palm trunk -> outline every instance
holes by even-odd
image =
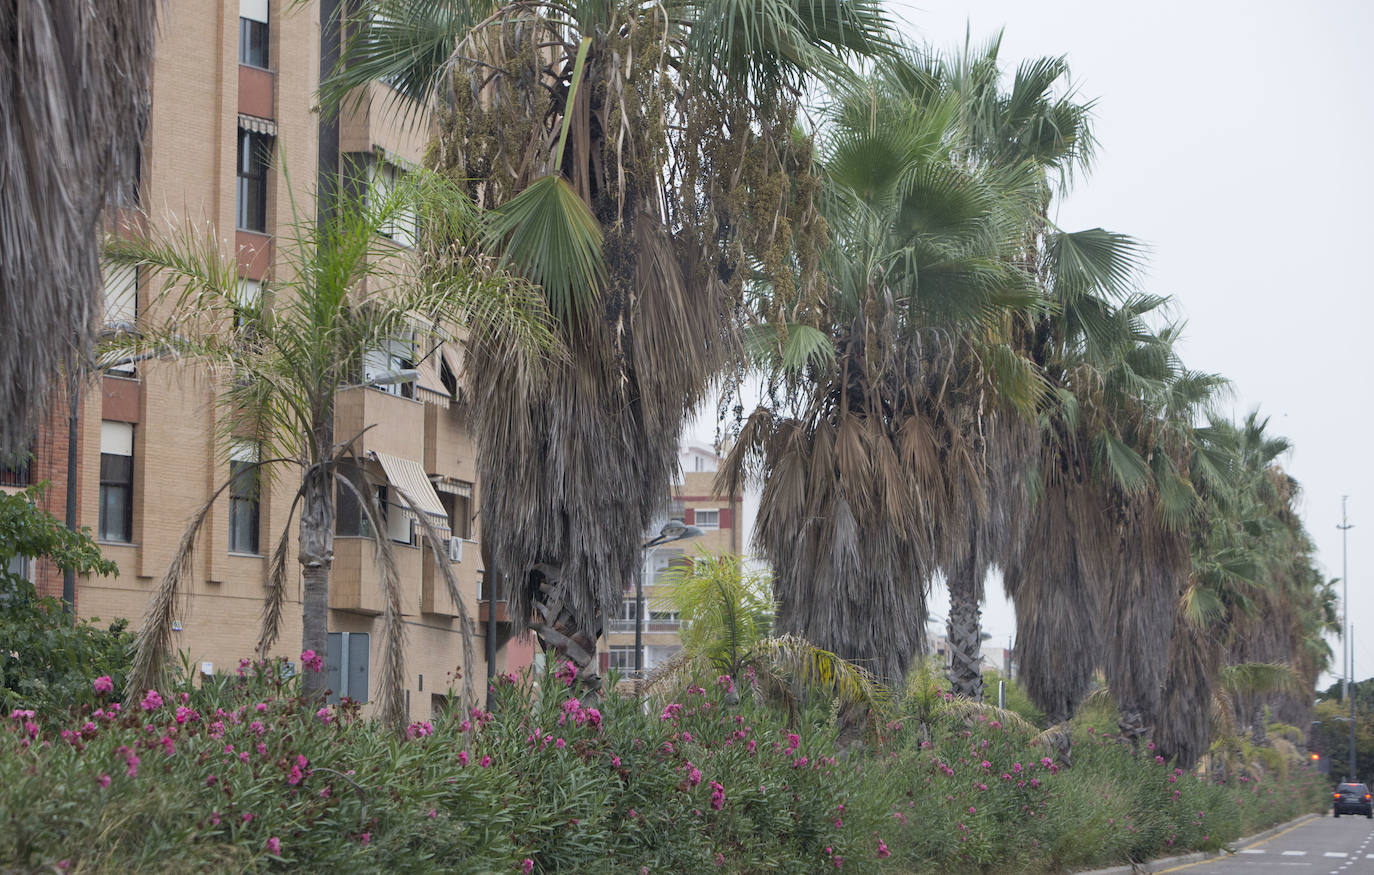
[[[302,649],[314,651],[322,660],[328,660],[328,584],[333,555],[335,504],[331,469],[321,466],[308,469],[305,476],[304,493],[299,529],[299,561],[303,568],[304,589],[303,598],[303,626]],[[323,698],[327,688],[327,671],[304,671],[302,691],[307,698]],[[328,448],[333,442],[332,410],[326,427],[317,428],[317,446]]]
[[[949,575],[950,604],[947,631],[947,643],[951,660],[948,673],[951,691],[956,694],[981,701],[984,687],[981,672],[981,612],[980,597],[981,583],[985,570],[979,567],[972,550],[965,561],[958,563]]]

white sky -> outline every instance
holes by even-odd
[[[1098,98],[1094,128],[1101,145],[1095,169],[1058,208],[1057,222],[1068,230],[1099,226],[1136,236],[1152,248],[1146,290],[1171,295],[1188,327],[1181,352],[1188,367],[1221,373],[1235,384],[1227,410],[1239,418],[1256,405],[1271,417],[1270,430],[1294,442],[1285,466],[1305,489],[1301,509],[1328,577],[1341,576],[1340,502],[1349,494],[1349,573],[1356,678],[1374,676],[1374,552],[1365,548],[1366,533],[1374,533],[1374,473],[1363,447],[1374,433],[1369,388],[1374,307],[1366,259],[1374,232],[1374,103],[1370,97],[1374,72],[1365,55],[1374,26],[1374,2],[1330,0],[1302,3],[1161,0],[1146,5],[1086,0],[1016,0],[888,2],[906,37],[948,49],[962,43],[967,24],[977,45],[1003,27],[1003,66],[1041,55],[1067,55],[1081,96]],[[984,629],[1003,647],[1014,628],[1014,616],[991,580]],[[689,433],[709,444],[714,435],[714,410]],[[948,597],[936,591],[930,609],[943,618]]]

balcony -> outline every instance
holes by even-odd
[[[334,559],[330,575],[329,598],[329,609],[379,616],[383,611],[385,602],[382,590],[382,573],[376,559],[376,545],[371,537],[337,536],[334,543]],[[392,545],[402,592],[403,613],[414,613],[415,607],[420,601],[422,580],[421,550],[399,543]]]
[[[425,406],[422,402],[376,389],[359,387],[343,390],[337,394],[335,422],[337,440],[348,440],[362,432],[362,436],[355,445],[357,455],[363,456],[372,451],[380,452],[400,458],[419,462],[424,458]]]
[[[478,587],[476,561],[453,562],[447,555],[438,556],[426,546],[420,606],[422,613],[451,617],[459,616],[459,609],[453,602],[439,564],[448,565],[456,577],[460,592],[469,608],[475,603]]]

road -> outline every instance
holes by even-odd
[[[1357,875],[1374,872],[1374,821],[1361,816],[1344,816],[1334,819],[1328,812],[1268,838],[1238,845],[1236,854],[1201,862],[1154,870],[1158,873],[1177,872],[1187,875],[1329,875]]]

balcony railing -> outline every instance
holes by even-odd
[[[679,632],[684,624],[679,620],[659,619],[661,620],[650,619],[644,622],[643,631],[647,633]],[[617,618],[609,621],[609,631],[618,633],[625,632],[634,632],[636,628],[636,621],[632,619],[625,619]]]
[[[0,486],[11,487],[26,487],[32,485],[31,460],[26,460],[8,465],[0,465]]]

